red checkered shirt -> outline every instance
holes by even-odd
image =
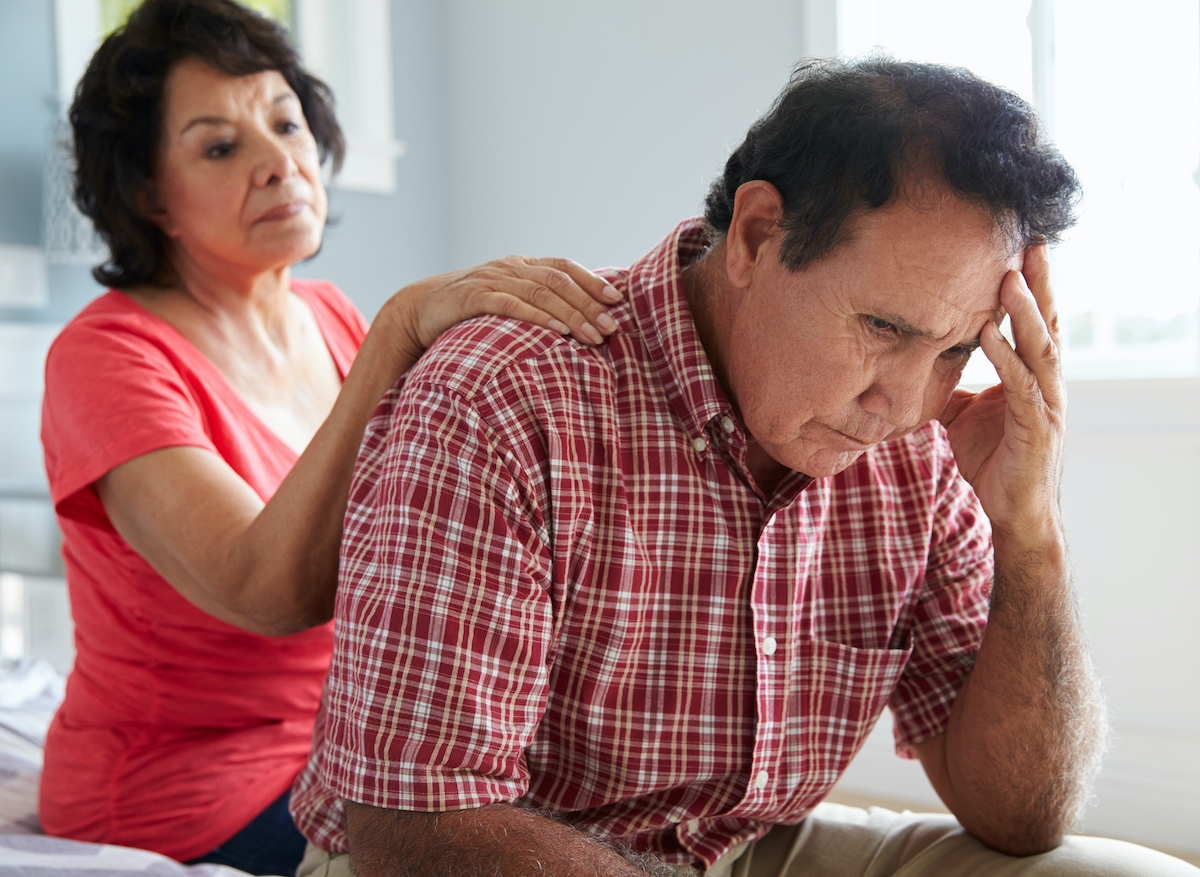
[[[342,798],[391,809],[444,812],[506,801],[558,812],[582,830],[656,852],[669,862],[711,864],[727,849],[763,835],[773,823],[797,823],[827,794],[887,704],[893,709],[899,751],[942,731],[983,635],[991,570],[990,530],[976,498],[956,469],[945,434],[936,422],[869,450],[838,476],[814,480],[793,472],[767,497],[757,490],[746,466],[746,437],[703,352],[680,285],[679,268],[704,248],[704,226],[690,219],[632,268],[607,274],[627,300],[612,311],[620,331],[595,349],[522,323],[483,317],[450,330],[385,399],[367,430],[354,478],[343,540],[335,650],[312,758],[292,794],[297,824],[314,843],[330,851],[347,850]]]

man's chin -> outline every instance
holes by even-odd
[[[847,469],[863,454],[866,450],[842,450],[822,449],[810,455],[792,468],[814,479],[833,476]]]

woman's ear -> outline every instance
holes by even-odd
[[[153,180],[148,180],[139,190],[137,194],[137,203],[139,211],[143,217],[159,228],[168,237],[172,237],[173,224],[171,221],[169,213],[159,205],[156,195],[156,187]]]
[[[765,244],[781,232],[784,205],[782,196],[774,185],[764,180],[752,180],[740,186],[735,194],[734,212],[726,238],[726,269],[729,283],[736,288],[745,288],[750,285],[755,269],[766,254]]]

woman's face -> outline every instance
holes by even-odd
[[[278,70],[270,70],[244,76],[229,76],[197,59],[185,59],[168,76],[164,90],[164,115],[153,186],[148,199],[148,213],[170,240],[171,262],[180,271],[188,264],[217,275],[245,277],[283,268],[314,254],[319,248],[327,214],[327,197],[321,181],[318,151],[296,95]]]

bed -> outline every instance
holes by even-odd
[[[0,661],[0,877],[122,877],[126,875],[146,875],[150,877],[247,877],[242,871],[219,865],[186,866],[157,853],[130,848],[63,840],[42,835],[36,814],[37,788],[41,771],[42,749],[48,724],[63,695],[63,679],[46,661],[27,659]]]

